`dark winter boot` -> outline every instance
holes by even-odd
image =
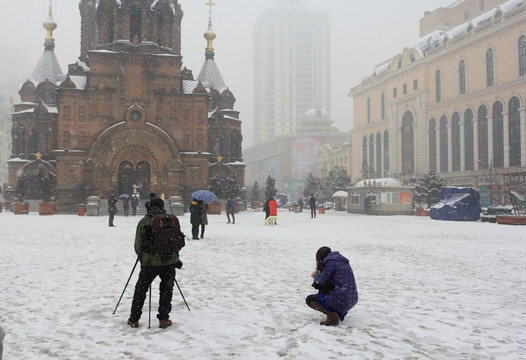
[[[164,329],[165,328],[166,328],[172,325],[172,321],[168,319],[162,319],[164,320],[159,320],[159,327]]]
[[[138,319],[137,321],[132,321],[131,318],[127,320],[127,324],[133,328],[137,328],[139,325],[139,323]]]
[[[316,301],[312,301],[308,303],[308,306],[314,309],[315,310],[319,311],[326,315],[327,315],[327,319],[324,321],[320,322],[320,325],[330,326],[334,326],[339,324],[339,317],[337,312],[331,312],[326,309],[322,304]]]

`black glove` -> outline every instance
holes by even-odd
[[[330,280],[323,284],[319,284],[315,282],[313,282],[312,287],[313,287],[319,291],[320,293],[325,294],[327,293],[334,288],[333,282]]]
[[[180,260],[178,260],[174,265],[177,269],[181,269],[183,266],[183,262]]]

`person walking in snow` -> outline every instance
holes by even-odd
[[[192,239],[194,240],[198,240],[199,238],[199,228],[202,222],[201,213],[202,215],[202,209],[197,199],[193,198],[190,207],[190,222],[192,226]]]
[[[118,200],[117,196],[116,195],[112,195],[108,200],[108,205],[109,223],[108,227],[115,227],[115,225],[113,223],[115,214],[119,211],[118,210],[116,204]]]
[[[226,211],[228,222],[229,223],[235,224],[235,201],[230,197],[232,196],[228,196],[226,206]],[[232,221],[231,223],[230,216],[231,214],[232,216]]]
[[[300,198],[298,202],[299,210],[299,211],[301,214],[304,206],[304,203],[302,198]]]
[[[153,280],[158,276],[160,277],[159,294],[159,305],[157,318],[159,319],[159,327],[165,328],[173,324],[169,317],[172,308],[171,304],[175,280],[176,268],[181,269],[183,265],[177,252],[167,259],[160,254],[151,251],[152,229],[152,220],[155,215],[166,214],[164,207],[164,201],[159,198],[154,198],[150,201],[148,213],[139,221],[137,226],[134,249],[141,264],[141,268],[135,288],[130,314],[127,324],[134,328],[138,327],[147,293]]]
[[[128,217],[129,213],[129,206],[130,200],[128,196],[126,196],[123,200],[123,212],[125,217]]]
[[[205,228],[207,224],[208,226],[208,220],[207,215],[209,207],[207,202],[201,201],[200,200],[201,212],[201,226],[200,224],[201,229],[200,238],[202,239],[204,238]]]
[[[137,210],[139,203],[139,199],[137,195],[133,195],[131,201],[132,212],[132,216],[136,216]]]
[[[265,213],[265,219],[266,221],[269,216],[270,216],[269,201],[272,199],[268,199],[265,203],[263,207],[263,209]]]
[[[309,204],[311,212],[311,218],[316,218],[316,198],[315,200],[314,194],[311,194],[309,201]]]
[[[308,295],[305,301],[309,307],[321,312],[327,316],[326,320],[320,322],[320,325],[333,326],[338,325],[340,320],[344,319],[350,309],[351,309],[358,303],[358,294],[353,272],[348,259],[336,251],[332,251],[329,247],[324,246],[319,249],[316,254],[316,271],[312,272],[311,276],[313,280],[312,286],[318,290],[318,294]]]

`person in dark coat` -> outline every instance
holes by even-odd
[[[226,223],[230,223],[235,224],[235,203],[234,198],[233,200],[231,196],[228,196],[226,204],[226,211],[228,222]],[[230,214],[232,217],[232,222],[230,219]]]
[[[316,198],[315,200],[314,194],[311,194],[309,201],[309,204],[311,212],[311,218],[316,218]]]
[[[199,228],[202,222],[201,213],[202,215],[201,207],[196,199],[194,197],[190,206],[190,222],[192,225],[192,239],[194,240],[198,240],[199,238]]]
[[[158,275],[161,279],[159,287],[159,305],[157,318],[159,319],[159,327],[165,328],[173,324],[169,316],[172,308],[171,304],[175,279],[176,268],[180,269],[183,265],[179,258],[179,253],[174,253],[169,259],[164,259],[161,254],[151,252],[152,220],[155,215],[162,214],[166,214],[164,207],[164,201],[159,198],[154,198],[150,201],[148,213],[139,221],[137,227],[134,248],[139,260],[141,263],[141,268],[135,288],[130,315],[127,324],[134,328],[138,327],[145,299],[152,282]]]
[[[109,223],[108,227],[115,227],[114,222],[113,224],[115,214],[119,211],[118,210],[116,206],[118,199],[116,195],[112,195],[108,200],[108,205]]]
[[[129,213],[129,205],[130,201],[129,197],[125,197],[123,200],[123,212],[125,217],[128,217]]]
[[[298,202],[299,210],[300,214],[302,212],[304,205],[304,203],[301,197]]]
[[[265,220],[270,216],[270,212],[269,203],[272,198],[271,198],[267,200],[264,205],[263,209],[265,213]]]
[[[311,275],[314,280],[312,286],[320,292],[307,296],[306,301],[308,306],[327,315],[327,320],[320,322],[320,325],[332,326],[338,325],[339,321],[344,319],[350,309],[351,309],[358,303],[358,294],[354,275],[348,259],[335,250],[334,252],[328,247],[321,247],[316,254],[316,270]]]
[[[201,207],[201,226],[200,224],[201,229],[200,238],[202,239],[204,238],[205,228],[207,224],[208,226],[208,220],[207,215],[209,207],[207,202],[201,201],[199,201],[199,203]]]
[[[132,216],[136,216],[137,210],[139,204],[139,200],[138,195],[133,195],[131,201],[132,212]]]

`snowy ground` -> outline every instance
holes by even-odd
[[[226,224],[226,216],[210,216],[205,239],[188,242],[182,251],[183,269],[177,273],[177,280],[192,311],[187,310],[178,291],[174,288],[172,319],[175,325],[159,330],[156,317],[158,282],[154,282],[152,301],[152,328],[148,330],[148,298],[138,330],[126,325],[134,285],[138,274],[136,270],[116,314],[112,314],[135,261],[133,242],[137,218],[117,216],[114,228],[107,228],[107,217],[52,216],[0,214],[1,233],[0,238],[0,326],[5,329],[4,360],[45,359],[328,359],[526,359],[526,228],[486,223],[441,222],[422,217],[399,216],[387,217],[354,215],[330,211],[314,220],[307,214],[280,212],[277,227],[263,227],[263,213],[249,211],[236,215],[236,225]],[[303,299],[312,292],[310,274],[315,265],[314,254],[324,244],[350,258],[356,276],[360,299],[358,304],[338,327],[323,327],[318,324],[324,317],[306,306]],[[180,218],[185,233],[190,234],[189,215]]]

